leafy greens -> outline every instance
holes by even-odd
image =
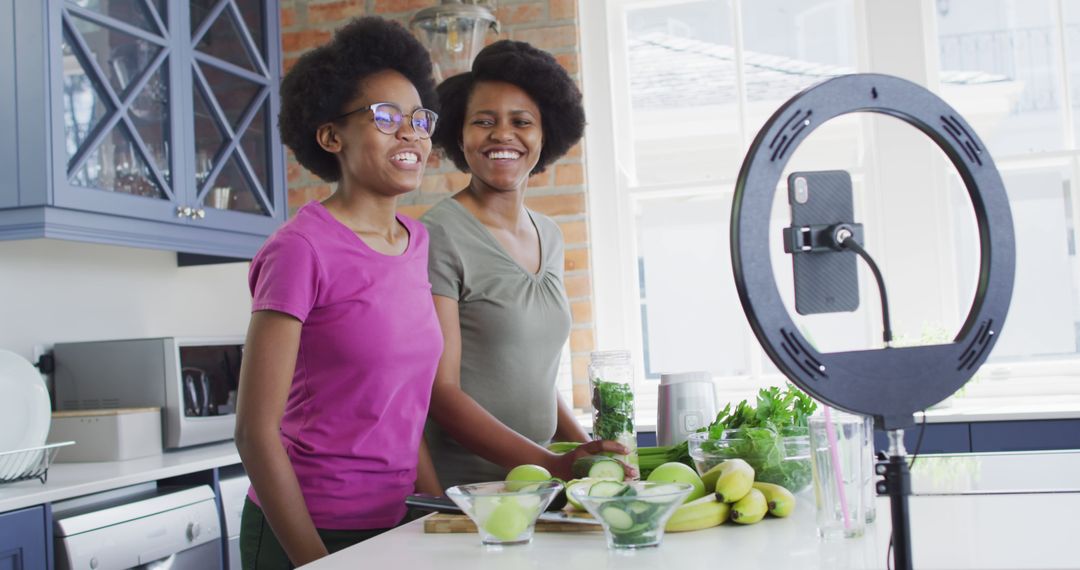
[[[634,434],[634,396],[630,385],[626,384],[595,379],[593,383],[593,389],[592,404],[595,412],[593,431],[595,436],[600,439],[619,441],[622,434]]]
[[[788,460],[791,453],[786,449],[784,438],[791,436],[805,436],[808,432],[808,418],[818,406],[808,395],[789,384],[784,392],[776,386],[760,390],[756,399],[756,406],[751,406],[747,400],[740,401],[732,411],[730,403],[718,414],[716,420],[708,427],[709,439],[703,445],[703,450],[727,458],[742,458],[755,468],[755,480],[779,484],[795,492],[804,488],[812,479],[809,457]]]

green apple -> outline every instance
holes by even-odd
[[[552,477],[550,472],[542,466],[530,464],[525,464],[514,467],[508,474],[505,479],[507,483],[506,487],[508,491],[516,492],[532,483],[549,480]]]
[[[705,485],[694,469],[680,462],[668,462],[659,466],[651,472],[647,480],[653,482],[687,483],[692,485],[693,489],[684,501],[684,503],[692,501],[705,496],[706,492]]]
[[[482,525],[487,532],[500,540],[507,541],[513,540],[523,533],[528,527],[531,521],[528,510],[515,501],[504,501],[492,510]]]

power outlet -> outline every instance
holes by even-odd
[[[43,355],[51,354],[53,346],[49,345],[35,344],[32,351],[32,363],[36,366]],[[55,412],[55,387],[51,373],[43,373],[39,371],[41,377],[49,393],[50,399],[53,403],[52,408]]]
[[[42,356],[47,353],[51,351],[51,347],[45,345],[39,344],[33,345],[32,363],[36,365]]]

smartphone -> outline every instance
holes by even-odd
[[[814,251],[794,251],[792,255],[796,312],[802,315],[855,311],[859,305],[859,294],[856,253],[849,251],[839,251],[816,247]],[[791,210],[791,228],[821,228],[840,223],[854,223],[853,191],[850,174],[842,170],[792,172],[788,177],[788,198]]]
[[[459,514],[463,512],[459,506],[446,496],[436,496],[425,494],[413,494],[406,497],[405,502],[406,506],[422,510],[426,510],[445,513]]]

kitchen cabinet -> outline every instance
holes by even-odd
[[[968,423],[928,423],[924,426],[918,425],[904,431],[904,446],[908,454],[914,453],[919,439],[919,431],[923,429],[922,440],[918,447],[919,454],[936,453],[967,453],[972,451]],[[875,431],[874,437],[875,449],[881,452],[888,452],[888,438],[886,433],[881,431]]]
[[[1063,419],[1061,420],[977,422],[971,424],[971,446],[973,452],[985,452],[1080,449],[1080,419]]]
[[[172,451],[159,455],[119,461],[69,463],[55,463],[50,467],[47,481],[29,480],[0,484],[0,570],[23,568],[38,570],[53,568],[54,525],[52,505],[76,498],[111,493],[118,489],[139,487],[151,482],[158,487],[192,486],[207,485],[214,491],[218,522],[222,531],[221,540],[214,544],[216,564],[200,566],[209,570],[230,567],[226,564],[239,558],[229,550],[229,540],[238,534],[238,511],[236,505],[241,504],[247,488],[245,484],[236,485],[234,479],[244,475],[234,443],[230,441]],[[219,483],[223,478],[229,481],[224,490]],[[146,540],[156,540],[152,535]]]
[[[977,421],[952,423],[926,423],[919,454],[1007,452],[1080,449],[1080,419],[1048,420]],[[921,426],[905,430],[905,448],[909,454],[914,453]],[[886,433],[875,431],[875,446],[878,451],[887,451],[888,446]]]
[[[0,514],[0,568],[7,570],[33,570],[44,569],[53,570],[53,560],[51,555],[52,533],[51,520],[47,512],[48,506],[37,506],[8,513]]]
[[[283,152],[274,121],[278,112],[277,86],[280,80],[280,40],[277,0],[49,0],[42,2],[0,0],[0,37],[15,38],[0,45],[0,172],[0,239],[47,237],[160,249],[211,256],[250,257],[286,216]]]

